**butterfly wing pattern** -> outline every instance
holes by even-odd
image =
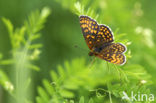
[[[99,27],[96,21],[92,19],[87,16],[80,16],[80,24],[83,34],[84,37],[87,44],[91,51],[92,49],[92,48],[96,46],[96,35],[98,31]]]
[[[121,65],[125,63],[126,59],[126,58],[123,54],[126,50],[125,46],[123,44],[119,43],[111,43],[109,46],[105,47],[99,52],[97,56],[100,58],[112,63],[117,64],[121,64]]]
[[[114,64],[118,64],[122,65],[126,62],[126,58],[123,53],[126,51],[126,47],[123,44],[119,43],[113,43],[114,39],[113,38],[113,33],[112,33],[110,28],[104,25],[98,25],[98,24],[95,20],[90,18],[91,17],[85,16],[80,16],[80,26],[82,30],[83,35],[88,46],[90,50],[91,50],[89,54],[92,55],[94,55],[98,57]]]
[[[83,35],[89,48],[92,50],[93,47],[98,47],[104,44],[105,43],[113,42],[113,36],[111,31],[107,26],[103,25],[98,25],[96,21],[87,16],[80,16],[80,26],[82,30],[83,34]]]

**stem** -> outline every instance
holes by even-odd
[[[119,69],[114,65],[119,72],[120,74],[120,79],[121,77],[121,73],[122,73],[126,81],[128,81],[127,75],[125,73],[122,69]]]
[[[28,62],[27,58],[26,58],[28,54],[28,48],[30,44],[30,41],[28,40],[26,45],[25,46],[22,50],[16,50],[14,54],[14,58],[16,62],[15,61],[16,65],[15,63],[16,73],[15,72],[16,77],[16,95],[17,103],[24,103],[26,96],[27,96],[26,91],[24,88],[25,88],[25,83],[26,85],[27,78],[29,75],[29,71],[26,67],[26,66]]]
[[[112,101],[111,92],[109,90],[109,95],[110,103],[114,103]]]
[[[108,72],[110,72],[110,70],[108,62],[107,63],[106,61],[107,65]]]
[[[115,64],[114,65],[115,69],[118,71],[120,82],[121,80],[121,76],[120,69],[117,68]]]

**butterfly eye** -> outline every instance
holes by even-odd
[[[93,56],[95,54],[93,52],[89,52],[89,56]]]
[[[102,48],[102,47],[100,47],[99,49],[101,52]]]

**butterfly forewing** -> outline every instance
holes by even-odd
[[[96,21],[87,16],[80,16],[80,26],[82,30],[83,34],[84,37],[89,48],[92,50],[93,47],[95,47],[96,36],[98,31],[98,25]]]
[[[108,43],[113,42],[113,36],[111,31],[107,26],[103,25],[98,25],[96,21],[87,16],[80,16],[80,26],[82,30],[83,34],[84,37],[89,48],[92,50],[92,48],[97,47],[99,47],[105,43]]]
[[[111,31],[107,26],[103,25],[99,25],[99,26],[98,32],[96,36],[96,40],[95,44],[96,42],[96,47],[100,47],[104,44],[107,44],[113,42],[113,36]]]

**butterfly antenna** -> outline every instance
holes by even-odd
[[[74,45],[75,48],[78,48],[82,50],[83,51],[87,51],[88,53],[88,50],[80,47],[78,45]]]
[[[90,62],[89,67],[90,69],[95,61],[96,57],[94,55],[93,59],[90,59]],[[85,51],[90,52],[86,49],[82,48],[77,45],[74,45],[75,48],[78,48],[82,50],[83,51]]]

